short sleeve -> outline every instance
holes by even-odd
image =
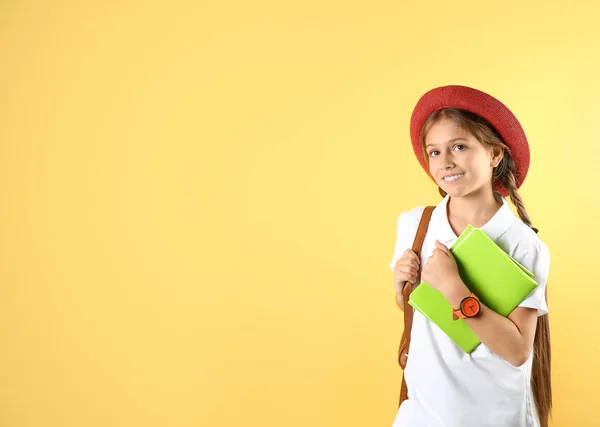
[[[397,260],[401,258],[404,252],[412,247],[418,225],[408,212],[405,212],[398,216],[397,222],[396,239],[392,260],[390,266],[390,270],[393,271]]]
[[[534,274],[533,278],[538,285],[532,292],[519,306],[538,309],[538,317],[548,313],[548,309],[546,297],[546,289],[549,271],[550,259],[549,251],[546,245],[539,240],[535,245],[521,251],[517,250],[514,258],[526,268]]]

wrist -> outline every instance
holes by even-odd
[[[445,296],[448,301],[452,306],[454,308],[458,308],[463,299],[471,295],[471,291],[467,287],[462,281],[458,281],[454,286],[450,287],[449,293]]]

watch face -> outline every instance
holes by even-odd
[[[472,317],[476,316],[479,312],[480,308],[479,302],[476,298],[472,297],[468,297],[463,300],[463,301],[461,305],[461,310],[464,315],[468,317]]]

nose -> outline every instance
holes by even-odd
[[[440,155],[441,159],[440,160],[440,170],[447,170],[452,168],[455,166],[451,159],[446,153]]]

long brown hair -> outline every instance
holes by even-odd
[[[443,117],[449,118],[458,126],[474,135],[486,148],[499,150],[503,150],[503,158],[493,172],[492,181],[495,190],[500,182],[507,189],[511,200],[515,206],[522,221],[537,233],[537,229],[533,228],[522,199],[517,190],[518,184],[516,180],[516,165],[513,159],[509,148],[495,129],[487,120],[473,113],[460,109],[448,108],[434,112],[424,124],[421,134],[421,144],[426,162],[428,158],[425,149],[425,137],[433,125]],[[538,316],[533,348],[533,361],[531,379],[531,386],[540,422],[542,427],[547,427],[551,412],[552,404],[551,371],[551,347],[548,314]],[[500,203],[501,195],[494,190],[494,196]],[[445,198],[446,193],[438,186],[439,193]]]

